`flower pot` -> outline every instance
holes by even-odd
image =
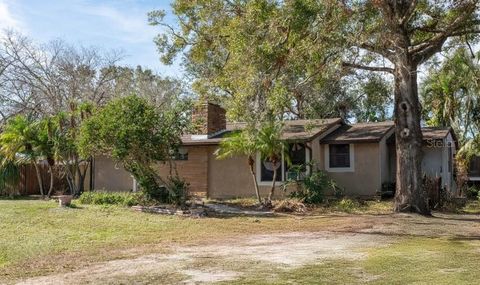
[[[60,195],[62,196],[58,196],[59,204],[60,207],[65,207],[70,205],[73,198],[73,196],[71,195]]]

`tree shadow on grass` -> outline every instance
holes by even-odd
[[[13,195],[15,196],[1,196],[0,194],[0,201],[10,201],[33,200],[42,200],[41,197],[33,196]],[[45,201],[47,201],[46,199]]]
[[[394,238],[421,238],[438,239],[445,238],[450,241],[480,241],[480,235],[454,235],[448,236],[432,234],[420,233],[414,234],[416,233],[401,233],[395,232],[373,231],[351,230],[340,230],[338,231],[329,231],[331,232],[341,234],[341,233],[356,234],[378,235],[378,236]]]

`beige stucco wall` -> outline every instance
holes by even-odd
[[[375,196],[381,189],[382,176],[380,171],[381,163],[381,151],[378,143],[358,143],[354,145],[354,169],[350,172],[333,172],[325,170],[325,150],[329,145],[321,145],[318,161],[320,162],[321,169],[326,171],[331,178],[335,180],[337,184],[344,188],[346,195],[353,196]]]
[[[391,164],[392,160],[395,161],[395,156],[391,156],[391,147],[387,144],[387,140],[393,135],[395,130],[393,129],[392,129],[385,135],[384,136],[379,143],[380,157],[380,166],[381,184],[388,182],[392,182],[392,176],[392,169]]]
[[[132,190],[133,186],[133,179],[129,173],[120,165],[116,165],[111,158],[104,156],[95,156],[94,171],[94,190],[119,191],[128,191]],[[89,184],[89,180],[86,179],[85,184],[87,188]]]
[[[185,179],[190,185],[190,191],[213,198],[228,198],[255,197],[254,187],[245,156],[240,156],[219,160],[214,153],[218,146],[195,146],[187,147],[189,155],[188,160],[174,162],[179,175]],[[355,172],[335,173],[331,172],[327,173],[341,186],[345,188],[346,194],[354,196],[374,196],[381,186],[380,169],[380,153],[378,144],[355,144],[354,148],[355,152],[354,158]],[[130,191],[133,187],[133,180],[130,174],[120,166],[116,166],[110,158],[104,157],[97,157],[95,161],[95,189],[102,189],[110,191]],[[311,157],[317,169],[325,169],[324,150],[326,146],[320,144],[318,138],[307,145],[312,149]],[[157,169],[162,177],[166,177],[171,172],[168,164],[158,164]],[[270,189],[270,183],[260,184],[260,191],[263,196],[267,195]],[[287,194],[282,190],[281,183],[277,183],[276,197],[282,197]],[[291,186],[287,193],[293,190]]]
[[[209,155],[208,164],[209,169],[208,176],[208,197],[211,198],[223,199],[228,198],[236,198],[255,197],[254,183],[247,162],[247,157],[243,156],[237,156],[221,160],[216,157],[214,153],[217,147],[211,146],[208,151]],[[266,197],[270,190],[270,183],[258,185],[262,197]],[[282,197],[287,194],[280,187],[281,183],[277,183],[274,197]]]

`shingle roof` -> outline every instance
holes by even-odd
[[[451,130],[451,128],[449,127],[423,127],[422,130],[423,138],[424,140],[433,139],[442,139],[446,137]]]
[[[352,125],[344,125],[322,139],[322,143],[349,143],[358,142],[356,143],[365,142],[377,142],[381,140],[388,132],[394,128],[394,123],[391,121],[385,121],[387,122],[369,123],[359,123]]]
[[[310,140],[317,136],[322,134],[333,126],[342,123],[342,119],[338,118],[332,118],[328,119],[308,120],[295,120],[285,121],[284,131],[281,137],[286,140]]]
[[[321,140],[322,143],[338,144],[343,143],[361,143],[378,142],[394,128],[394,121],[384,121],[386,122],[366,123],[360,123],[349,125],[344,124]],[[291,141],[308,141],[322,134],[335,125],[342,124],[341,118],[331,118],[329,119],[307,120],[293,120],[285,121],[284,132],[281,138]],[[225,136],[237,130],[245,129],[246,123],[227,123],[227,129],[208,138],[194,135],[183,135],[182,140],[183,145],[215,145],[220,143]],[[422,127],[423,140],[434,139],[442,139],[446,137],[451,130],[449,127]]]
[[[329,119],[307,120],[290,120],[284,122],[284,131],[282,135],[282,139],[293,141],[308,141],[322,134],[335,125],[343,123],[341,118],[330,118]],[[246,125],[245,123],[229,123],[224,131],[218,133],[208,138],[192,135],[184,135],[181,142],[185,145],[214,145],[220,143],[223,138],[234,131],[244,129]]]

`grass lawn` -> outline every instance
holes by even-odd
[[[168,245],[177,244],[185,245],[225,238],[225,237],[258,233],[308,229],[313,231],[333,222],[323,218],[298,220],[284,217],[276,218],[250,218],[252,217],[195,219],[139,213],[126,208],[80,205],[76,208],[59,208],[57,203],[33,200],[0,200],[0,276],[11,277],[37,275],[75,267],[82,263],[121,257],[127,254],[120,250],[146,246],[153,251],[168,251]]]
[[[89,283],[89,274],[95,275],[95,270],[88,267],[97,264],[105,264],[97,271],[102,273],[102,283],[174,283],[193,279],[192,275],[200,279],[215,272],[235,276],[230,279],[218,279],[220,284],[309,284],[313,283],[348,284],[368,283],[377,284],[478,284],[480,277],[480,217],[476,215],[437,215],[433,218],[407,215],[385,214],[387,204],[381,203],[362,206],[362,214],[328,213],[322,210],[319,215],[267,217],[258,218],[242,217],[193,219],[140,213],[124,208],[80,205],[76,208],[58,208],[56,203],[30,200],[0,200],[0,283],[36,276],[61,276],[65,273],[74,272],[69,283]],[[290,233],[329,233],[328,237],[300,239],[281,236]],[[124,274],[110,275],[104,272],[121,272],[123,268],[140,267],[139,273],[129,271]],[[322,258],[302,259],[303,251],[308,255],[318,254]],[[148,256],[156,262],[145,262],[136,258]],[[478,213],[476,204],[468,206],[469,212]],[[277,261],[299,260],[294,266]],[[162,270],[147,267],[157,263],[162,265]],[[276,250],[282,255],[268,257]],[[342,253],[330,256],[329,251]]]

